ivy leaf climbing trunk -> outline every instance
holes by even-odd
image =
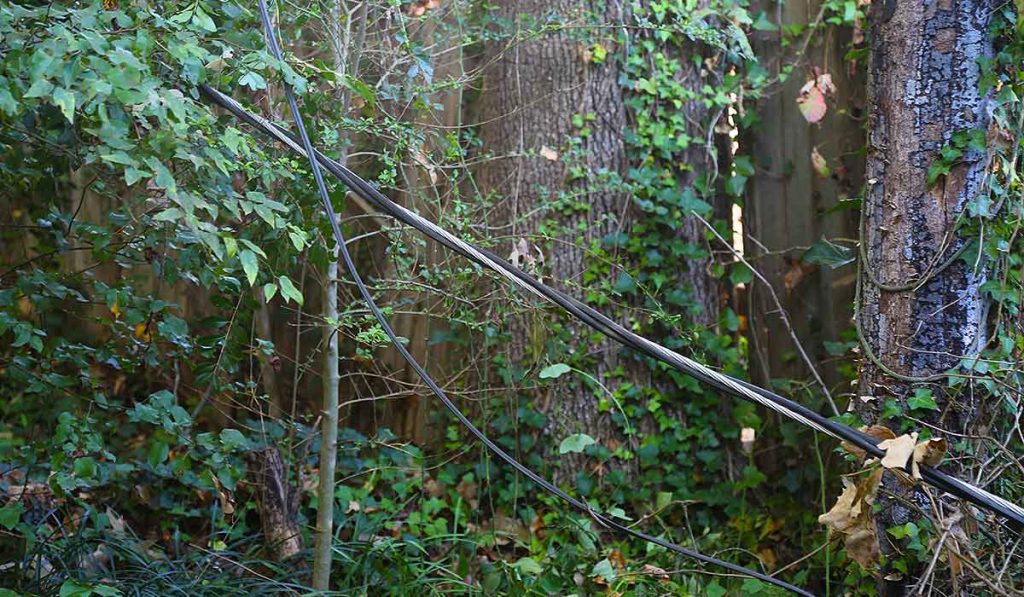
[[[934,434],[968,433],[984,404],[979,401],[980,392],[952,392],[943,373],[978,354],[985,342],[986,301],[980,288],[986,278],[986,265],[970,247],[960,227],[967,219],[971,202],[985,192],[989,153],[985,143],[990,99],[982,90],[979,61],[993,54],[993,42],[988,33],[989,19],[998,6],[995,0],[950,0],[939,2],[874,2],[870,10],[869,131],[862,233],[862,249],[858,318],[866,358],[861,369],[858,408],[865,420],[882,422],[899,434],[908,414],[935,427]],[[878,532],[882,550],[890,559],[900,557],[899,544],[885,529],[919,520],[921,511],[934,514],[929,496],[888,474],[879,497]],[[910,578],[886,582],[885,594],[901,594]],[[928,563],[909,561],[910,570]]]

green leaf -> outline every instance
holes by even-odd
[[[211,17],[205,13],[199,5],[197,5],[191,21],[203,30],[212,33],[217,31],[216,27]]]
[[[124,176],[126,185],[130,186],[145,178],[154,175],[150,172],[132,167],[129,166],[125,168]]]
[[[161,161],[154,157],[146,158],[146,163],[150,165],[154,170],[156,174],[154,178],[154,183],[157,187],[162,188],[167,190],[169,194],[175,194],[177,190],[175,179],[170,171]]]
[[[153,217],[154,221],[172,222],[180,220],[184,214],[177,208],[169,208],[160,212]]]
[[[62,87],[58,87],[53,91],[52,98],[54,105],[58,107],[69,123],[73,123],[76,100],[74,93]]]
[[[278,279],[278,283],[283,297],[288,301],[294,300],[300,307],[303,303],[303,297],[301,293],[293,284],[287,276],[280,276]]]
[[[77,477],[85,479],[90,479],[96,476],[97,469],[95,461],[90,457],[84,457],[75,459],[73,467],[74,472]]]
[[[559,449],[559,454],[574,453],[579,453],[589,446],[597,443],[595,439],[586,434],[580,433],[567,436],[561,443]]]
[[[301,252],[305,245],[305,238],[304,234],[301,230],[297,231],[293,231],[289,230],[288,235],[293,245],[297,251]]]
[[[856,260],[856,253],[854,249],[843,246],[833,243],[826,239],[821,239],[807,250],[801,257],[802,261],[809,264],[815,264],[828,266],[832,269],[836,269],[845,265],[852,263]]]
[[[907,399],[907,405],[912,410],[940,410],[934,398],[931,390],[926,388],[917,388],[913,396]]]
[[[169,446],[165,443],[161,441],[154,441],[151,445],[147,455],[147,462],[154,468],[166,460],[169,454]]]
[[[903,410],[899,402],[892,399],[888,399],[884,402],[881,414],[880,415],[882,419],[890,419],[902,416]]]
[[[250,286],[254,286],[258,273],[258,260],[256,254],[247,249],[241,252],[239,256],[242,266]]]
[[[532,558],[524,557],[515,562],[512,566],[518,570],[520,574],[528,576],[535,576],[541,574],[544,570],[542,566]]]
[[[107,162],[129,166],[135,166],[138,162],[127,153],[123,151],[116,151],[112,153],[99,155],[101,159]]]
[[[269,303],[270,300],[276,295],[278,288],[277,284],[270,282],[263,285],[263,290],[265,301]]]
[[[69,579],[64,582],[61,587],[59,593],[59,597],[89,597],[92,593],[92,586],[80,584],[73,580]]]
[[[14,528],[18,523],[23,512],[24,508],[20,502],[16,502],[0,508],[0,526],[9,530]]]
[[[716,580],[709,583],[705,588],[705,592],[708,597],[722,597],[727,594],[727,590],[723,588]]]
[[[54,85],[45,79],[35,80],[23,97],[28,98],[35,98],[48,96],[54,88]]]
[[[608,558],[605,558],[593,566],[591,573],[595,576],[603,578],[607,582],[612,582],[618,577],[614,567]]]
[[[637,287],[635,282],[631,276],[625,272],[621,272],[614,285],[614,290],[619,293],[628,294],[635,292]]]
[[[264,89],[267,87],[267,83],[263,76],[257,72],[251,71],[242,76],[239,80],[240,85],[246,86],[255,91]]]
[[[256,254],[264,258],[264,259],[268,259],[268,257],[264,251],[257,245],[246,239],[242,238],[238,241]]]
[[[241,432],[235,429],[228,428],[221,431],[219,437],[220,440],[223,446],[226,450],[234,450],[235,448],[247,445],[247,440]]]
[[[538,375],[540,379],[554,379],[571,371],[571,367],[563,363],[557,363],[548,366],[541,370]]]
[[[753,281],[753,272],[743,263],[737,262],[730,268],[730,280],[733,285],[748,284]]]

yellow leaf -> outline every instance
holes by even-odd
[[[30,319],[35,311],[32,302],[25,294],[19,297],[17,302],[19,314],[24,319]]]
[[[148,322],[141,322],[136,324],[134,328],[134,336],[138,339],[144,342],[149,342],[151,339],[151,335],[148,328],[149,328]]]

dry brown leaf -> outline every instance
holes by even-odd
[[[916,480],[921,478],[919,466],[921,464],[932,466],[938,465],[942,460],[947,449],[948,445],[944,438],[932,438],[919,443],[915,446],[913,454],[912,475]]]
[[[436,169],[429,159],[422,146],[417,146],[412,151],[411,156],[414,162],[421,167],[427,172],[431,182],[431,184],[437,184],[438,178],[436,171]]]
[[[456,487],[456,491],[470,507],[475,509],[478,504],[477,495],[478,485],[474,482],[463,479]]]
[[[649,577],[653,577],[661,581],[669,581],[669,572],[665,568],[661,568],[647,564],[643,564],[643,573],[647,574]]]
[[[856,502],[858,492],[856,485],[848,484],[832,509],[828,512],[819,516],[818,521],[822,524],[832,527],[835,531],[844,532],[855,526],[860,515],[860,507]]]
[[[886,451],[886,455],[882,458],[881,463],[885,468],[894,469],[901,468],[905,470],[907,464],[914,452],[916,446],[917,432],[909,434],[905,434],[895,438],[886,440],[879,443],[878,447]]]
[[[827,513],[819,516],[819,522],[828,526],[834,531],[845,537],[845,547],[848,555],[867,569],[877,560],[879,549],[871,505],[874,501],[884,469],[879,467],[857,485],[848,483],[832,509]]]
[[[431,478],[424,483],[424,490],[430,497],[439,498],[445,494],[446,488],[444,484],[436,480]]]
[[[896,437],[892,430],[887,427],[879,425],[873,425],[868,427],[861,427],[860,430],[861,431],[877,440],[879,442],[892,439]],[[864,459],[866,456],[866,452],[849,442],[843,441],[841,444],[846,451],[854,455],[859,459]],[[861,397],[862,400],[866,397]]]
[[[807,274],[814,270],[816,266],[812,264],[807,264],[791,256],[786,255],[783,260],[786,262],[787,270],[782,277],[787,294],[791,293],[800,283]]]
[[[529,531],[525,525],[517,518],[512,518],[500,512],[499,511],[490,522],[485,522],[480,526],[485,529],[493,529],[495,535],[494,540],[496,545],[502,546],[511,543],[514,539],[523,542],[528,542],[530,538]]]
[[[873,527],[859,529],[848,536],[845,541],[846,554],[859,564],[866,569],[870,568],[877,560],[879,552],[879,546],[876,534]]]
[[[112,532],[119,534],[123,534],[126,530],[126,524],[123,517],[119,515],[108,506],[106,509],[106,513]]]
[[[559,157],[559,153],[553,149],[546,146],[542,146],[539,152],[540,156],[552,161],[557,161]]]
[[[358,501],[350,500],[348,506],[346,510],[346,514],[360,511],[361,507]]]

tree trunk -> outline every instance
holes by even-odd
[[[585,59],[590,14],[598,14],[603,22],[622,23],[623,15],[610,3],[575,0],[503,0],[496,3],[495,22],[512,24],[512,44],[495,42],[484,77],[484,90],[478,116],[483,147],[492,156],[476,177],[482,193],[499,196],[494,212],[492,237],[498,241],[497,252],[507,256],[518,248],[548,283],[567,289],[574,295],[591,260],[585,255],[592,243],[625,226],[630,215],[629,195],[592,180],[598,171],[624,174],[626,167],[625,129],[628,124],[615,62],[611,57],[599,65]],[[545,432],[555,442],[569,434],[584,432],[601,439],[613,437],[613,426],[607,414],[598,412],[598,397],[577,378],[565,374],[539,406],[549,418]],[[507,321],[512,333],[504,356],[514,378],[547,364],[545,352],[551,322],[537,309],[529,309]],[[584,341],[572,348],[596,355],[596,370],[589,371],[599,378],[615,368],[619,350],[606,341],[592,347]],[[515,37],[528,29],[538,29],[551,17],[573,26]],[[572,116],[592,114],[589,136],[581,136]],[[563,162],[573,136],[581,138],[581,151]],[[568,160],[588,172],[581,178],[571,178]],[[568,198],[569,209],[552,209],[554,202]],[[564,471],[575,469],[581,461],[564,465]]]
[[[865,420],[878,421],[880,408],[890,398],[906,406],[906,398],[919,388],[931,389],[940,410],[914,412],[928,423],[951,432],[967,434],[980,406],[972,397],[948,395],[943,373],[980,351],[985,341],[986,302],[979,288],[986,278],[986,268],[969,255],[950,260],[965,242],[955,231],[967,204],[982,192],[988,165],[986,150],[964,148],[964,154],[944,177],[929,183],[929,169],[941,160],[940,149],[952,143],[957,131],[987,131],[989,98],[980,92],[979,59],[993,55],[993,41],[987,33],[990,15],[997,9],[996,0],[949,0],[937,2],[878,2],[871,4],[871,59],[869,73],[869,137],[863,219],[859,319],[866,357],[860,372],[860,395],[875,399],[855,401]],[[930,512],[929,500],[888,474],[879,497],[878,532],[883,552],[894,553],[884,529],[913,521],[918,515],[906,500]],[[886,594],[901,594],[906,582],[890,582],[883,588]],[[896,421],[881,421],[895,428]]]
[[[590,253],[610,233],[629,233],[640,214],[633,208],[633,199],[614,179],[625,178],[629,163],[626,140],[631,124],[625,103],[616,24],[625,25],[628,17],[621,3],[574,0],[549,1],[497,1],[496,22],[513,24],[511,44],[497,43],[488,56],[478,120],[483,123],[479,132],[489,159],[476,178],[482,193],[496,196],[492,233],[499,253],[520,255],[520,264],[577,297],[587,296],[583,288],[598,286],[600,280],[585,280],[589,268],[599,264]],[[649,388],[654,383],[650,370],[623,358],[617,343],[580,333],[578,324],[569,325],[570,347],[561,353],[550,336],[562,329],[536,308],[507,319],[511,334],[504,356],[514,381],[524,374],[523,385],[530,386],[539,368],[556,361],[585,358],[587,371],[614,393],[618,380]],[[611,448],[624,441],[609,413],[597,408],[603,397],[576,374],[566,374],[550,385],[535,403],[548,419],[544,433],[554,445],[569,434],[585,432]],[[705,325],[715,325],[722,305],[721,287],[709,274],[710,255],[678,268],[674,287],[684,287],[699,309],[689,315]],[[695,141],[672,169],[681,190],[707,174],[714,157],[714,149]],[[697,141],[708,138],[702,125],[711,126],[707,107],[692,101],[682,108],[695,130],[686,132]],[[685,241],[706,246],[704,226],[688,215],[676,231]],[[696,65],[684,55],[677,79],[685,87],[698,90],[702,82]],[[555,476],[559,481],[582,470],[587,461],[582,455],[564,455]],[[539,34],[523,32],[554,21],[568,25]],[[612,284],[623,270],[613,265],[608,271],[596,270]],[[625,263],[629,258],[608,247],[610,263]],[[591,51],[599,40],[608,56],[595,60]],[[693,48],[678,48],[687,55]],[[642,421],[629,422],[636,429]]]

